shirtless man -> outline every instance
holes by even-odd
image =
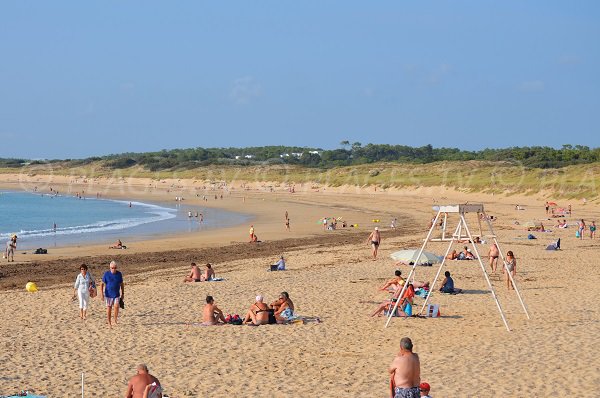
[[[189,275],[185,277],[183,281],[186,282],[202,282],[200,269],[197,267],[196,263],[192,262],[191,265],[191,270]]]
[[[381,237],[378,226],[377,228],[376,226],[369,236],[367,240],[367,241],[371,246],[372,247],[373,259],[375,261],[377,256],[378,248],[380,244],[381,240]]]
[[[497,244],[493,243],[490,247],[488,255],[489,257],[489,263],[493,273],[495,273],[496,272],[499,254],[499,250]]]
[[[204,273],[201,277],[201,281],[211,281],[213,278],[214,280],[215,273],[213,268],[212,270],[212,265],[209,263],[208,263],[205,265],[206,269]]]
[[[160,383],[158,379],[149,373],[147,366],[144,364],[139,364],[136,369],[138,373],[129,380],[125,398],[142,398],[147,386],[155,383],[160,387]],[[162,394],[158,395],[162,397]]]
[[[397,287],[401,287],[405,284],[405,280],[401,276],[401,271],[396,269],[395,273],[395,277],[387,281],[379,290],[384,291],[389,291],[389,287],[396,286],[395,289],[399,288]]]
[[[389,371],[392,381],[391,386],[393,390],[394,398],[420,398],[420,361],[418,355],[412,352],[413,345],[410,338],[405,337],[400,340],[400,350],[390,366]]]
[[[206,298],[206,303],[208,303],[204,306],[203,313],[203,325],[217,325],[222,323],[226,323],[224,318],[223,313],[216,305],[213,297],[209,295]]]

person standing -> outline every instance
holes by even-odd
[[[595,235],[596,227],[595,221],[592,221],[590,227],[589,225],[590,235],[590,239],[595,239]]]
[[[367,240],[367,244],[368,242],[371,246],[372,248],[373,260],[375,261],[377,256],[378,250],[381,241],[381,237],[378,226],[377,228],[376,226],[369,236]]]
[[[78,298],[79,302],[80,313],[80,317],[82,320],[86,320],[87,314],[87,310],[89,302],[90,296],[90,289],[95,289],[95,282],[93,278],[89,272],[86,264],[82,264],[80,267],[80,273],[77,277],[75,282],[74,287],[73,299]]]
[[[578,223],[578,229],[580,241],[581,239],[582,241],[586,226],[585,222],[582,218]]]
[[[514,289],[514,285],[512,284],[511,277],[512,275],[512,279],[514,279],[516,275],[516,270],[517,264],[516,260],[512,251],[508,251],[506,257],[505,267],[507,272],[506,274],[506,278],[507,288],[510,289]]]
[[[500,253],[498,247],[496,243],[492,243],[490,247],[488,255],[489,257],[489,262],[492,272],[494,273],[496,272],[498,259]]]
[[[390,382],[394,398],[420,398],[420,361],[418,355],[412,351],[414,345],[409,337],[403,337],[400,342],[400,350],[390,366],[389,371],[391,379]]]
[[[136,374],[129,380],[125,398],[133,398],[154,397],[162,397],[162,389],[159,380],[154,376],[150,374],[146,365],[144,364],[139,364],[136,369]]]
[[[13,234],[10,239],[7,243],[5,256],[8,262],[14,262],[14,253],[16,249],[17,245],[17,235]]]
[[[110,328],[111,326],[111,313],[114,306],[114,324],[117,324],[119,309],[120,299],[124,299],[124,286],[122,273],[117,270],[117,263],[112,260],[109,266],[109,271],[105,272],[102,278],[102,298],[105,302],[107,309],[107,321]]]
[[[252,224],[249,230],[250,240],[250,242],[254,242],[255,240],[255,231],[253,226]]]

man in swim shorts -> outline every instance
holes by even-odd
[[[376,226],[369,236],[367,240],[367,242],[371,244],[373,256],[373,260],[376,260],[379,245],[381,241],[381,237],[378,226],[377,228]]]
[[[490,247],[488,255],[489,257],[489,262],[492,272],[495,273],[497,268],[497,264],[499,255],[499,251],[498,247],[496,243],[492,243]]]
[[[394,359],[389,369],[391,380],[391,386],[393,390],[394,398],[420,398],[420,361],[418,355],[412,352],[413,346],[411,339],[407,337],[403,337],[400,342],[400,351]]]
[[[196,263],[192,262],[191,265],[191,270],[189,275],[184,278],[184,282],[202,282],[200,269],[197,267]]]

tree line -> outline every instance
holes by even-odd
[[[434,148],[430,145],[419,147],[413,147],[402,145],[350,143],[342,140],[340,148],[328,150],[317,148],[286,146],[272,146],[237,148],[196,148],[163,150],[156,152],[114,154],[83,159],[44,160],[10,159],[0,159],[0,168],[17,168],[32,164],[43,164],[60,162],[67,166],[78,166],[101,161],[106,168],[123,169],[138,165],[151,171],[187,169],[210,165],[229,165],[246,166],[262,164],[287,164],[318,168],[327,168],[383,162],[410,163],[422,164],[443,161],[464,161],[473,160],[510,162],[532,168],[558,168],[570,165],[593,163],[600,161],[600,148],[594,148],[578,145],[564,145],[559,149],[539,146],[531,147],[515,147],[469,151],[453,148]]]

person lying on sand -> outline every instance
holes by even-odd
[[[196,263],[192,262],[191,265],[191,270],[189,275],[184,278],[183,282],[200,282],[202,281],[201,276],[201,272]]]
[[[244,319],[243,323],[248,324],[261,325],[268,324],[269,320],[269,309],[267,305],[263,301],[263,296],[258,295],[255,302],[250,306],[249,310]]]
[[[458,254],[456,249],[455,249],[450,253],[448,254],[446,258],[450,260],[457,260],[458,258]]]
[[[203,310],[203,320],[202,325],[208,326],[213,325],[218,325],[226,323],[223,313],[216,305],[213,297],[209,295],[206,298],[206,304]]]
[[[294,314],[294,305],[287,292],[282,292],[279,297],[280,298],[269,305],[274,311],[274,315],[278,323],[284,323],[293,318]]]
[[[462,289],[458,289],[454,287],[454,282],[451,276],[449,271],[445,271],[445,277],[439,290],[440,292],[445,293],[455,294],[463,292],[462,291]]]
[[[406,317],[407,315],[404,311],[404,306],[408,303],[413,304],[413,298],[415,295],[414,286],[410,283],[408,283],[405,291],[399,304],[397,308],[397,312],[398,316],[402,316]],[[391,299],[383,301],[371,315],[372,317],[380,315],[383,311],[390,309],[394,306],[402,290],[403,286],[398,286]]]
[[[125,247],[120,240],[121,239],[118,239],[113,246],[109,246],[110,249],[126,249],[126,245]]]

